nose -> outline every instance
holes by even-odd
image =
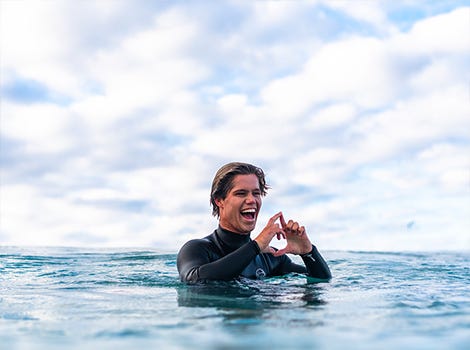
[[[251,193],[247,195],[246,200],[247,203],[255,203],[256,201],[256,197],[252,194]]]

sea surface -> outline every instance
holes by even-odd
[[[176,255],[150,250],[123,249],[119,250],[100,250],[61,248],[32,248],[0,247],[0,349],[190,349],[194,350],[225,349],[470,349],[470,256],[469,252],[413,253],[337,251],[321,252],[329,264],[334,277],[329,283],[313,283],[303,276],[294,274],[261,280],[242,280],[226,283],[189,286],[179,281],[176,266]]]

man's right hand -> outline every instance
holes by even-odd
[[[280,224],[275,222],[279,219],[282,223],[284,220],[282,212],[279,212],[270,218],[266,226],[259,234],[254,240],[256,241],[262,253],[269,253],[273,254],[277,251],[269,245],[275,235],[280,240],[281,236],[285,238],[285,233],[283,229]]]

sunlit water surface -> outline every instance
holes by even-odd
[[[228,283],[216,283],[199,286],[188,286],[180,282],[177,274],[175,254],[163,254],[156,251],[114,250],[91,250],[60,248],[29,248],[1,247],[0,252],[0,349],[165,349],[398,349],[470,349],[470,257],[468,253],[391,253],[327,251],[323,253],[335,277],[328,283],[311,283],[303,276],[293,275],[256,281],[244,280]]]

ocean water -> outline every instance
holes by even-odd
[[[398,349],[470,349],[470,253],[405,253],[326,251],[321,253],[329,263],[334,277],[330,283],[311,283],[303,276],[292,274],[287,276],[256,281],[250,280],[194,286],[185,285],[179,281],[176,268],[176,255],[150,250],[90,250],[63,248],[30,248],[0,247],[0,349],[193,349]]]

